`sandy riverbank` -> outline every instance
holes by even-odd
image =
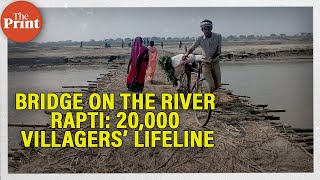
[[[123,48],[119,47],[106,48],[99,46],[85,46],[81,48],[74,46],[41,46],[41,44],[31,46],[11,47],[9,46],[8,58],[9,70],[13,68],[24,66],[34,68],[46,66],[61,65],[93,65],[106,64],[113,61],[128,59],[130,52],[130,48],[126,47]],[[295,62],[311,61],[313,54],[313,48],[312,41],[295,41],[280,40],[276,41],[270,41],[224,42],[222,48],[222,54],[220,58],[222,62],[233,63],[243,62],[246,63],[257,63],[290,61]],[[184,48],[178,48],[178,43],[170,43],[165,45],[163,49],[158,45],[155,47],[165,52],[170,55],[175,55],[184,53]],[[191,42],[187,42],[183,44],[183,46],[191,47]],[[197,48],[194,53],[197,54],[201,54],[201,49]]]

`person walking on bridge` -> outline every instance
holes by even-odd
[[[132,47],[131,56],[128,64],[127,73],[128,74],[127,81],[127,86],[128,90],[133,92],[140,93],[143,91],[147,66],[148,66],[148,48],[144,47],[143,45],[143,41],[141,37],[136,37]]]
[[[157,60],[157,50],[154,46],[154,41],[151,41],[150,44],[150,46],[148,46],[149,54],[149,60],[147,72],[147,82],[148,80],[151,84],[155,84],[154,83],[153,79],[156,68]]]
[[[182,58],[183,58],[184,61],[188,56],[190,54],[199,46],[201,47],[202,51],[202,61],[203,63],[202,68],[203,76],[208,82],[210,86],[210,92],[212,92],[216,90],[220,87],[221,87],[221,76],[220,65],[219,60],[220,62],[219,56],[221,53],[221,44],[222,38],[220,34],[212,32],[213,26],[213,25],[212,21],[205,19],[207,20],[203,20],[200,24],[201,30],[203,33],[203,35],[199,36],[185,54]]]

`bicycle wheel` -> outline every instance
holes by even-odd
[[[190,85],[190,81],[188,77],[188,73],[186,72],[185,72],[181,74],[178,81],[178,85],[176,89],[177,91],[177,92],[186,94],[189,93],[190,89],[189,87]]]
[[[208,103],[208,108],[206,111],[205,109],[201,110],[195,110],[196,119],[199,125],[202,127],[206,126],[209,121],[212,112],[210,103],[209,105]],[[197,86],[194,90],[194,92],[205,94],[203,93],[210,93],[210,87],[207,81],[203,79],[202,79],[198,82]],[[203,100],[202,98],[202,102],[204,102]],[[201,97],[204,98],[204,96]],[[203,105],[202,106],[203,108]]]

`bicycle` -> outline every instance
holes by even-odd
[[[209,84],[202,76],[202,61],[197,59],[194,63],[190,64],[185,64],[185,68],[183,73],[179,76],[178,80],[179,84],[176,90],[180,93],[185,93],[183,94],[192,93],[202,93],[202,94],[206,93],[210,93],[210,88]],[[212,112],[210,103],[209,105],[208,103],[208,109],[206,110],[196,110],[195,112],[197,123],[202,127],[206,126],[209,121]],[[190,85],[193,84],[192,86]]]

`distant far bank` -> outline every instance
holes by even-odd
[[[57,42],[52,44],[48,43],[26,43],[17,45],[9,43],[8,52],[8,61],[9,67],[14,66],[22,66],[39,67],[47,65],[84,65],[107,64],[114,61],[121,60],[128,60],[131,49],[129,45],[115,44],[109,43],[110,47],[107,47],[102,44],[87,44],[83,42],[82,46],[79,45],[65,44]],[[220,57],[222,62],[241,62],[260,63],[269,61],[273,62],[286,61],[312,61],[313,51],[313,38],[301,38],[299,35],[299,38],[288,38],[266,39],[260,40],[256,39],[246,40],[232,40],[224,39],[222,45],[222,53]],[[158,42],[154,46],[164,54],[172,56],[184,53],[186,47],[190,47],[193,41],[176,41],[172,40],[163,42],[163,47]],[[197,48],[194,52],[196,54],[201,54],[201,49]]]

